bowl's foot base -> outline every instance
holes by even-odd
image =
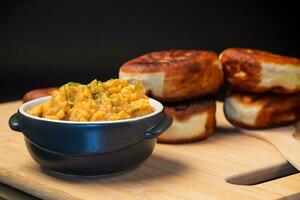
[[[82,172],[84,173],[77,172],[73,173],[75,172],[60,170],[56,170],[43,167],[41,167],[41,171],[42,171],[47,174],[56,177],[64,177],[68,178],[87,177],[93,177],[102,178],[116,176],[124,174],[132,171],[136,169],[139,165],[124,170],[113,172],[104,173],[102,172],[94,172],[90,173]]]

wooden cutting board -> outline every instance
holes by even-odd
[[[43,199],[68,200],[73,199],[78,200],[85,199],[89,200],[104,199],[228,199],[291,199],[300,198],[300,175],[270,144],[258,139],[243,134],[228,124],[223,115],[221,102],[217,108],[218,131],[211,137],[204,141],[190,144],[174,145],[158,144],[155,148],[153,155],[139,167],[124,174],[112,177],[96,177],[64,176],[40,168],[31,158],[27,152],[24,143],[22,134],[17,133],[10,130],[7,123],[8,119],[19,107],[20,102],[0,104],[0,181]],[[294,174],[281,178],[275,178],[288,174]],[[247,184],[249,185],[237,185],[231,183]],[[262,181],[267,181],[259,184],[254,184]]]

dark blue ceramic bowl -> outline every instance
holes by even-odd
[[[9,120],[10,128],[16,131],[23,132],[27,148],[34,160],[42,166],[59,172],[71,174],[90,175],[109,174],[123,171],[137,166],[147,159],[151,154],[156,143],[156,138],[171,125],[172,119],[164,114],[162,103],[150,98],[150,104],[155,108],[154,112],[145,116],[126,120],[93,122],[78,122],[46,119],[33,116],[24,111],[49,99],[51,97],[44,97],[27,102],[22,105],[17,112]]]

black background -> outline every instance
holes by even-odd
[[[6,2],[0,1],[0,101],[6,101],[21,98],[24,92],[31,89],[52,86],[58,86],[69,81],[74,81],[86,83],[96,78],[102,80],[117,76],[119,66],[126,61],[150,51],[169,49],[196,49],[213,50],[218,53],[227,47],[244,47],[261,49],[281,54],[300,57],[299,27],[300,23],[297,1],[293,3],[286,1],[277,2],[271,1],[195,1],[117,1],[113,0],[105,1],[50,1],[12,1]]]

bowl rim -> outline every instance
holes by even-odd
[[[163,111],[163,105],[158,101],[154,99],[149,97],[149,102],[151,106],[155,109],[155,111],[144,116],[127,119],[108,121],[83,121],[85,122],[79,121],[73,121],[57,120],[44,118],[38,117],[28,114],[25,110],[26,110],[44,102],[50,99],[51,97],[52,96],[48,96],[44,97],[41,97],[27,102],[21,105],[18,110],[19,113],[29,118],[41,121],[58,123],[63,124],[82,124],[91,125],[112,124],[123,123],[139,121],[140,120],[151,117],[158,114]]]

